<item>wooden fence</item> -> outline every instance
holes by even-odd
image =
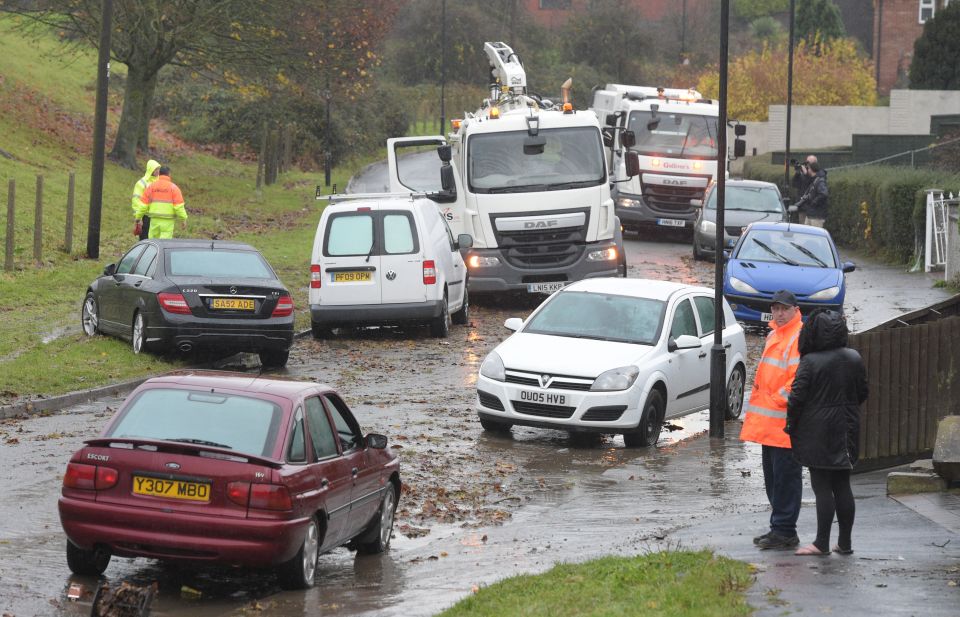
[[[8,184],[5,231],[4,236],[4,262],[3,267],[5,271],[13,271],[16,267],[15,260],[16,238],[16,202],[17,192],[15,179],[9,179]],[[32,255],[34,264],[39,265],[43,264],[44,234],[44,176],[37,174],[35,187],[33,235],[33,250]],[[74,231],[75,174],[71,171],[68,178],[67,198],[63,242],[59,248],[68,254],[72,252]]]
[[[849,346],[859,351],[866,364],[870,393],[861,410],[860,452],[861,460],[858,470],[877,468],[929,456],[933,449],[938,421],[948,415],[960,414],[960,315],[960,295],[949,300],[903,316],[864,332],[850,335]]]

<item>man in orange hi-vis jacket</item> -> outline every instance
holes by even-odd
[[[186,229],[187,214],[181,191],[171,180],[169,167],[161,166],[158,171],[158,177],[156,181],[147,186],[140,198],[141,204],[134,212],[135,218],[138,222],[145,215],[150,216],[149,238],[173,238],[175,219],[183,220],[183,228]]]
[[[802,467],[793,456],[789,434],[784,432],[787,418],[787,401],[800,360],[798,337],[803,324],[795,295],[785,289],[773,294],[771,310],[773,318],[759,365],[756,371],[754,384],[740,435],[741,440],[762,444],[762,463],[766,493],[771,506],[770,531],[753,539],[760,549],[781,549],[794,547],[799,544],[796,527],[801,505],[802,487]]]

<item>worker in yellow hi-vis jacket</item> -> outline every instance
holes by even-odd
[[[145,214],[151,218],[149,238],[173,238],[175,219],[183,220],[183,228],[186,229],[187,214],[181,191],[171,180],[169,167],[161,166],[158,170],[158,179],[145,189],[140,199],[141,203],[135,212],[135,217],[139,222]]]
[[[152,159],[147,162],[144,176],[135,183],[132,196],[132,208],[135,214],[141,203],[140,199],[145,189],[158,178],[158,171],[161,165],[158,161]],[[144,216],[140,222],[135,227],[134,234],[139,236],[140,241],[148,238],[150,221],[149,216]]]

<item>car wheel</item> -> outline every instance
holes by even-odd
[[[146,323],[145,319],[140,311],[138,311],[135,316],[133,321],[131,341],[132,349],[135,354],[139,354],[146,349]]]
[[[88,576],[100,576],[108,567],[111,557],[109,551],[99,548],[88,550],[78,547],[67,539],[66,554],[68,567],[74,574]]]
[[[619,276],[623,278],[627,278],[627,263],[625,255],[622,255],[618,264],[618,272]]]
[[[98,307],[96,299],[93,292],[87,292],[82,309],[81,319],[83,332],[88,336],[94,336],[100,332],[99,327]]]
[[[441,314],[435,318],[430,323],[431,335],[436,338],[445,338],[449,335],[450,321],[450,316],[447,296],[445,293],[442,304]]]
[[[320,533],[316,518],[310,519],[301,547],[295,556],[288,561],[281,564],[278,569],[279,583],[283,589],[290,590],[306,589],[314,586],[320,545]]]
[[[258,353],[262,367],[264,368],[284,368],[288,362],[289,354],[289,350],[284,351],[261,351]]]
[[[460,325],[467,325],[469,322],[469,294],[468,290],[465,286],[463,294],[463,304],[460,310],[454,313],[451,318],[453,324]],[[465,285],[467,284],[465,280]]]
[[[637,429],[633,432],[624,434],[625,443],[627,447],[645,447],[654,445],[659,438],[662,429],[665,406],[661,392],[655,389],[651,391],[645,403]]]
[[[394,518],[397,505],[396,492],[393,483],[388,483],[378,514],[374,517],[368,530],[357,542],[357,551],[364,554],[378,554],[386,551],[389,547],[393,530]]]
[[[333,337],[333,329],[313,321],[310,324],[310,333],[313,334],[313,338],[320,340],[324,340]]]
[[[745,371],[743,366],[738,364],[733,370],[728,380],[726,391],[727,403],[725,416],[727,420],[733,420],[739,418],[742,413],[744,398]]]
[[[481,425],[484,430],[494,432],[507,432],[513,427],[512,423],[498,421],[485,418],[480,418]]]
[[[694,239],[693,244],[693,257],[695,261],[705,260],[705,255],[700,249],[696,239]]]

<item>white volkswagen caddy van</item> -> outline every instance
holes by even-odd
[[[429,324],[433,337],[447,337],[450,323],[467,324],[469,315],[466,269],[459,249],[472,247],[472,237],[464,233],[455,239],[435,202],[423,198],[399,198],[394,196],[381,199],[360,199],[329,204],[325,209],[319,221],[312,252],[309,298],[313,335],[317,338],[330,337],[333,328],[376,325],[394,325],[419,322]]]

